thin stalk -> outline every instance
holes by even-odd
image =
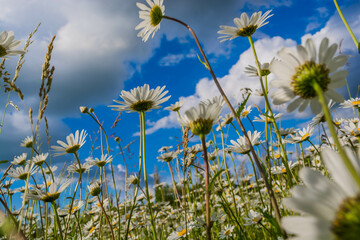
[[[57,209],[55,203],[55,202],[50,203],[52,204],[52,206],[55,216],[58,227],[60,232],[60,236],[62,240],[64,239],[62,235],[63,232],[61,228],[61,225],[57,211]]]
[[[324,113],[325,118],[327,122],[328,126],[329,129],[334,141],[340,155],[345,165],[355,181],[360,188],[360,177],[357,173],[351,162],[341,145],[338,139],[336,132],[332,123],[331,115],[330,114],[322,89],[316,81],[313,81],[313,86],[319,98],[319,101],[322,106]]]
[[[112,226],[108,216],[104,208],[100,198],[101,197],[97,196],[99,203],[103,212],[105,216],[111,231],[111,235],[113,240],[115,240],[115,238]]]
[[[157,240],[157,236],[156,229],[155,221],[152,209],[149,192],[147,175],[146,160],[146,145],[145,136],[146,138],[145,129],[145,112],[141,111],[143,112],[140,112],[141,130],[140,130],[142,137],[142,152],[143,168],[144,178],[145,188],[146,194],[145,194],[147,199],[150,216],[152,228],[152,232],[154,240]]]
[[[360,54],[359,43],[356,38],[354,34],[351,29],[342,13],[342,11],[341,11],[337,2],[337,0],[334,0],[334,3],[339,14],[343,22],[351,36],[355,44],[356,48],[358,48]]]
[[[207,150],[206,145],[205,136],[200,136],[201,142],[203,149],[204,160],[205,170],[204,175],[205,173],[205,189],[206,193],[205,197],[206,205],[206,239],[209,240],[211,239],[211,226],[210,199],[210,189],[208,189],[209,183],[209,163],[207,155]]]

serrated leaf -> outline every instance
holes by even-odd
[[[207,193],[208,192],[210,192],[215,182],[216,178],[222,174],[222,173],[226,170],[222,169],[220,171],[215,174],[212,178],[208,187]]]
[[[249,92],[245,100],[241,103],[237,109],[236,113],[239,118],[241,113],[245,107],[248,100],[251,94]]]

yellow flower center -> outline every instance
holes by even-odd
[[[184,236],[187,232],[187,228],[184,229],[179,232],[178,233],[179,238],[180,236]]]
[[[285,168],[281,170],[282,173],[286,173],[286,168]]]
[[[231,234],[231,230],[229,229],[230,230],[226,230],[224,233],[225,236],[229,236]]]
[[[153,27],[157,26],[161,22],[163,15],[162,11],[160,7],[161,6],[156,5],[154,6],[153,7],[150,12],[150,18],[151,24]]]
[[[358,101],[353,101],[352,104],[353,106],[360,105],[360,100],[356,100]]]
[[[69,153],[75,153],[79,150],[80,146],[79,144],[76,144],[70,147],[66,148],[66,152]]]
[[[245,37],[250,36],[255,33],[255,32],[257,28],[257,26],[255,25],[251,25],[247,26],[238,30],[236,34],[239,36]]]
[[[302,142],[303,141],[306,140],[309,136],[309,134],[307,132],[305,135],[301,137]]]
[[[94,225],[89,231],[89,233],[92,233],[95,229]]]
[[[242,114],[243,117],[246,117],[249,113],[249,111],[244,111]]]

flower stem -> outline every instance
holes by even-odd
[[[115,238],[112,226],[108,216],[104,208],[100,198],[101,197],[97,196],[99,203],[103,212],[105,216],[111,231],[112,239],[115,240]]]
[[[355,44],[356,48],[358,48],[360,54],[360,44],[357,40],[355,36],[347,22],[341,11],[337,2],[337,0],[334,0],[334,3],[339,14],[343,22],[351,36]]]
[[[319,101],[322,106],[325,118],[327,122],[329,130],[333,138],[334,142],[343,161],[348,170],[359,187],[360,187],[360,178],[356,171],[347,155],[341,145],[338,139],[336,132],[334,128],[329,110],[324,96],[323,91],[319,85],[316,81],[313,81],[313,86],[319,98]]]
[[[210,190],[208,189],[209,183],[209,164],[208,160],[207,151],[206,145],[205,136],[200,136],[203,149],[204,160],[205,172],[205,188],[206,196],[205,194],[206,208],[206,239],[209,240],[211,239],[211,229],[210,202]]]
[[[145,127],[145,112],[140,112],[141,131],[140,129],[141,134],[142,146],[142,153],[143,167],[144,179],[146,196],[148,204],[149,212],[151,221],[153,236],[154,240],[157,240],[156,228],[155,221],[152,209],[148,186],[147,172],[146,163],[146,154]]]

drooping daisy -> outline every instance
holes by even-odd
[[[253,65],[247,65],[249,66],[245,67],[245,71],[244,72],[250,77],[258,77],[258,71],[257,67],[251,66]],[[268,63],[264,63],[260,65],[261,72],[260,70],[261,76],[266,76],[270,74],[270,69],[269,71],[270,64]]]
[[[191,132],[195,135],[206,136],[211,130],[214,123],[218,121],[219,115],[221,113],[222,107],[219,103],[214,101],[215,102],[200,103],[197,109],[193,107],[186,111],[184,116],[179,120],[182,125],[190,128]]]
[[[144,86],[135,88],[130,91],[130,92],[122,90],[120,97],[125,101],[112,100],[121,105],[109,105],[114,109],[111,109],[116,111],[139,112],[146,112],[155,109],[161,108],[160,104],[161,104],[168,100],[171,96],[164,97],[169,91],[162,91],[166,88],[164,86],[160,88],[159,86],[155,89],[149,89],[149,85],[145,84]]]
[[[340,104],[343,108],[360,108],[360,98],[358,97],[354,98],[350,98],[349,100],[347,100]]]
[[[29,176],[33,175],[38,169],[39,168],[34,166],[36,165],[31,164],[31,165],[29,164],[23,167],[24,166],[22,166],[14,168],[11,169],[8,174],[9,174],[10,177],[18,179],[23,180],[25,181],[28,177]]]
[[[271,123],[272,121],[273,120],[269,117],[263,116],[265,115],[259,115],[259,117],[254,117],[256,118],[252,121],[257,122],[265,122],[267,120],[268,123]],[[273,115],[275,120],[279,119],[283,114],[284,113],[277,113],[279,114],[275,114]]]
[[[21,50],[15,50],[21,43],[21,41],[19,40],[14,41],[14,32],[12,31],[7,32],[7,31],[4,30],[4,31],[0,33],[0,58],[4,58],[7,56],[16,55],[20,55],[25,53],[27,51]]]
[[[45,161],[48,156],[48,153],[43,153],[41,154],[36,156],[32,158],[33,163],[38,166],[41,166]]]
[[[90,171],[90,170],[93,165],[91,163],[87,162],[80,164],[80,167],[79,164],[76,162],[72,163],[74,164],[69,165],[67,170],[71,173],[75,173],[82,174],[82,173]]]
[[[179,111],[183,104],[181,101],[177,101],[176,103],[170,105],[170,106],[163,108],[166,110],[172,111],[176,112]]]
[[[99,167],[102,167],[106,165],[104,164],[111,162],[113,160],[112,156],[108,156],[107,154],[102,154],[100,159],[97,158],[89,160],[89,164],[90,163]]]
[[[91,196],[98,196],[101,192],[101,185],[98,181],[93,183],[89,186],[88,185],[88,189]]]
[[[13,161],[11,163],[14,165],[24,165],[26,161],[27,155],[28,154],[24,153],[18,156],[15,156]]]
[[[139,14],[139,18],[142,19],[142,22],[138,24],[135,28],[135,30],[140,30],[140,31],[137,36],[142,38],[143,41],[146,42],[150,36],[150,35],[154,36],[154,35],[160,28],[160,23],[164,15],[165,7],[163,4],[163,0],[146,0],[149,6],[146,5],[142,3],[136,3],[137,7],[140,8]]]
[[[175,158],[177,157],[178,153],[177,151],[168,151],[170,152],[166,152],[157,157],[158,160],[164,162],[169,162]]]
[[[284,199],[284,205],[293,210],[303,213],[303,215],[286,217],[282,218],[282,225],[287,232],[296,235],[295,239],[322,239],[333,240],[342,239],[344,240],[357,239],[360,232],[360,189],[346,167],[338,153],[325,148],[321,154],[325,165],[334,181],[332,181],[318,172],[308,168],[304,168],[300,170],[299,175],[306,186],[297,186],[292,189],[292,198]],[[349,149],[347,153],[357,173],[360,174],[360,159],[355,156]]]
[[[223,34],[224,36],[219,36],[220,42],[221,42],[234,39],[240,36],[245,37],[250,36],[255,33],[256,30],[261,27],[267,24],[269,22],[265,22],[268,18],[272,16],[273,15],[269,15],[271,11],[270,9],[262,15],[261,11],[253,13],[250,19],[246,13],[242,13],[240,17],[241,18],[235,18],[233,21],[236,26],[236,27],[229,26],[225,26],[221,25],[220,28],[223,29],[218,31],[218,34]]]
[[[57,156],[64,155],[70,153],[76,153],[83,145],[86,142],[85,139],[87,135],[86,131],[84,130],[81,131],[79,135],[79,131],[78,129],[75,133],[75,135],[71,133],[71,134],[66,137],[66,139],[67,143],[63,142],[64,141],[58,140],[57,143],[62,146],[53,146],[51,147],[54,151],[58,152],[53,156]]]
[[[62,192],[71,184],[72,180],[67,180],[67,181],[60,185],[60,183],[52,182],[50,184],[47,192],[44,191],[39,189],[35,188],[35,190],[37,194],[36,195],[34,194],[29,193],[26,197],[26,198],[36,200],[40,200],[46,202],[53,202],[58,199],[61,193]]]
[[[20,145],[20,146],[28,148],[32,148],[33,146],[33,138],[29,136],[27,136],[22,142]]]
[[[317,94],[313,86],[314,82],[318,84],[324,93],[326,100],[332,99],[336,102],[343,102],[343,97],[338,93],[334,89],[344,86],[346,82],[347,70],[342,70],[336,71],[345,64],[349,56],[341,55],[334,57],[337,50],[337,44],[332,44],[330,47],[328,38],[324,38],[321,43],[317,52],[313,39],[306,40],[305,46],[297,45],[297,51],[289,48],[284,48],[277,53],[281,60],[273,60],[270,66],[270,71],[278,77],[271,82],[271,86],[279,88],[271,94],[274,104],[278,105],[290,102],[286,111],[291,112],[299,107],[299,112],[303,112],[309,104],[314,115],[320,113],[321,109]]]

